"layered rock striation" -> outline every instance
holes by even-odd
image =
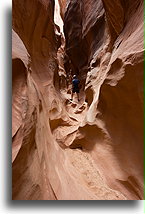
[[[69,1],[59,0],[60,5],[60,14],[56,14],[59,10],[55,9],[55,5],[59,1],[47,0],[13,0],[13,24],[12,41],[13,45],[12,56],[13,73],[12,135],[13,139],[12,148],[12,168],[13,186],[12,191],[14,200],[126,200],[143,199],[143,50],[143,0],[138,0],[133,1],[113,0],[85,0],[79,1],[73,0]],[[80,103],[75,100],[70,103],[71,79],[72,74],[77,74],[81,82]],[[64,34],[62,30],[62,19],[64,23]]]

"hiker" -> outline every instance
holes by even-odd
[[[73,94],[76,93],[77,93],[77,97],[79,102],[79,84],[80,82],[76,75],[73,76],[72,85],[72,89],[71,100],[73,100]]]

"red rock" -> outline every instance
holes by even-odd
[[[126,200],[143,199],[143,48],[143,1],[139,0],[131,1],[118,0],[114,1],[110,0],[96,1],[97,0],[70,1],[60,0],[60,11],[64,24],[65,39],[62,30],[62,22],[58,21],[59,14],[55,13],[54,19],[54,1],[48,0],[13,0],[13,38],[12,61],[13,65],[12,132],[13,139],[12,150],[12,171],[13,177],[12,184],[13,200]],[[71,76],[76,72],[81,82],[80,102],[72,103],[68,102],[71,97]]]

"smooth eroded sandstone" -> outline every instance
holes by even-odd
[[[84,0],[80,1],[74,0],[69,1],[61,0],[57,1],[51,0],[13,0],[12,64],[13,68],[12,80],[13,84],[12,111],[12,194],[13,200],[134,200],[143,199],[143,50],[143,1],[107,0]],[[81,82],[80,103],[75,97],[71,103],[71,82],[73,74],[77,74]]]

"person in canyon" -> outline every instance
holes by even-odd
[[[79,86],[80,80],[78,79],[76,75],[73,76],[72,84],[72,88],[71,99],[72,102],[73,98],[73,94],[76,93],[77,93],[77,97],[79,102],[79,89],[80,91]]]

